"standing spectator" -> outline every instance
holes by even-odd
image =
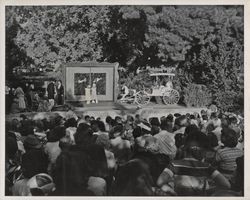
[[[64,102],[64,88],[62,84],[62,82],[63,81],[59,80],[57,82],[57,88],[56,86],[57,94],[57,105],[63,105],[64,104],[63,100]]]
[[[33,94],[33,87],[31,83],[29,86],[28,84],[28,86],[25,93],[27,105],[27,106],[30,110],[32,108]]]
[[[23,89],[21,87],[17,87],[17,88],[14,93],[18,99],[18,104],[20,111],[22,111],[26,109],[26,106],[24,98],[25,95]]]
[[[55,103],[54,101],[55,95],[55,83],[56,82],[52,81],[48,84],[47,88],[48,96],[49,103],[51,104],[52,108],[53,107]]]

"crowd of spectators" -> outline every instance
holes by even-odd
[[[48,112],[52,110],[54,106],[60,106],[64,104],[63,98],[64,94],[64,86],[63,88],[62,83],[59,79],[58,81],[50,81],[50,82],[45,90],[45,88],[39,88],[33,84],[29,83],[23,84],[25,85],[20,85],[15,87],[11,87],[7,85],[5,86],[6,114],[12,113],[33,112]]]
[[[68,111],[66,117],[57,116],[38,120],[29,119],[26,115],[21,115],[22,120],[14,119],[6,123],[6,172],[5,183],[6,195],[22,196],[121,196],[244,196],[244,135],[243,118],[230,113],[208,112],[202,109],[201,113],[188,113],[184,115],[177,113],[158,118],[142,119],[140,115],[117,116],[113,117],[107,116],[105,120],[86,115],[78,116],[72,111]]]

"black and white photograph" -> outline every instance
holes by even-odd
[[[81,5],[18,5],[4,4],[4,31],[5,71],[5,116],[0,116],[5,125],[3,140],[5,144],[4,161],[1,165],[4,170],[4,196],[115,196],[184,197],[242,197],[246,196],[245,155],[245,127],[246,111],[244,107],[244,63],[245,39],[248,35],[244,31],[247,10],[244,4],[210,4],[208,0],[206,5],[192,4],[157,4],[148,2],[142,5],[123,4]]]

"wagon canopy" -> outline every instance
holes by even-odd
[[[175,74],[173,73],[154,73],[150,74],[150,76],[175,76]]]

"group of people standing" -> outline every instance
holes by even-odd
[[[62,84],[62,82],[63,81],[59,80],[56,82],[53,80],[48,84],[47,89],[47,93],[48,99],[50,104],[54,106],[55,104],[55,100],[57,104],[58,105],[63,105],[64,103],[64,88]]]
[[[20,85],[16,87],[11,87],[8,85],[5,86],[5,91],[6,109],[6,113],[15,113],[31,111],[38,111],[40,112],[45,111],[49,111],[56,105],[63,105],[64,103],[64,88],[62,84],[61,80],[56,81],[52,80],[48,85],[46,90],[43,90],[35,89],[35,85],[30,83],[26,83],[26,84],[22,86]]]

